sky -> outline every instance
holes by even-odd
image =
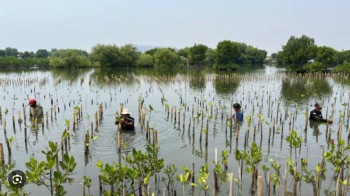
[[[306,35],[315,39],[315,43],[321,46],[326,45],[338,50],[350,49],[350,0],[344,0],[66,0],[0,0],[0,50],[9,47],[16,48],[20,51],[35,51],[39,49],[65,49],[69,48],[82,49],[90,52],[92,47],[98,44],[113,44],[120,46],[127,44],[156,46],[181,48],[193,46],[195,44],[204,44],[214,49],[219,42],[225,40],[241,42],[266,50],[269,54],[281,50],[291,36],[297,36]]]

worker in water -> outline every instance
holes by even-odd
[[[29,100],[30,111],[29,114],[30,112],[30,117],[38,118],[43,116],[43,110],[42,106],[38,105],[36,99],[32,98],[30,99]]]
[[[315,109],[310,112],[310,114],[309,119],[312,120],[321,122],[325,122],[329,124],[332,124],[333,120],[331,118],[327,119],[324,119],[322,116],[322,111],[321,113],[322,108],[320,104],[318,103],[315,104]]]
[[[242,122],[243,120],[243,112],[241,111],[241,107],[239,103],[234,103],[233,105],[234,111],[235,109],[235,114],[233,116],[235,121],[236,120],[238,122]]]
[[[130,113],[128,109],[126,108],[122,110],[122,115],[119,120],[117,117],[115,124],[119,124],[120,121],[122,129],[124,129],[129,130],[134,129],[134,118],[130,116]]]

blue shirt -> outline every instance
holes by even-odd
[[[234,114],[236,120],[240,122],[244,121],[243,120],[243,113],[244,112],[240,111],[239,112]]]

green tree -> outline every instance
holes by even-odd
[[[208,48],[205,55],[206,56],[204,61],[206,65],[213,65],[215,62],[215,50],[214,50],[210,48]]]
[[[326,46],[322,46],[317,48],[317,53],[315,59],[318,62],[320,62],[326,65],[327,67],[335,64],[336,60],[336,57],[337,51],[332,48]]]
[[[23,53],[21,57],[24,58],[34,58],[34,56],[35,56],[33,52],[26,51],[24,52]]]
[[[175,67],[179,61],[179,58],[177,54],[173,51],[167,48],[161,48],[163,49],[158,49],[154,55],[155,64],[155,68],[160,69],[166,69],[175,68]]]
[[[114,67],[120,66],[121,60],[121,54],[120,50],[117,46],[113,45],[104,45],[98,44],[92,48],[92,51],[90,56],[92,63],[99,66]]]
[[[196,44],[190,48],[189,51],[189,59],[191,64],[194,65],[198,65],[196,66],[202,65],[204,64],[206,56],[206,53],[208,49],[208,47],[202,44]]]
[[[279,51],[276,56],[276,58],[277,64],[282,66],[283,65],[284,65],[283,61],[284,59],[284,55],[283,51]]]
[[[291,36],[286,45],[283,46],[283,55],[284,53],[283,63],[288,66],[289,69],[293,71],[304,71],[303,66],[310,60],[314,59],[316,55],[317,49],[317,47],[314,42],[314,39],[306,36],[307,35],[303,35],[299,38],[295,37],[296,36]]]
[[[136,64],[139,67],[150,67],[154,66],[154,63],[153,56],[145,53],[143,54],[137,59]]]
[[[228,40],[224,40],[226,41],[219,42],[217,46],[217,48],[215,54],[216,63],[221,65],[225,65],[233,63],[237,63],[242,54],[241,51],[241,50],[238,44],[230,41]]]
[[[254,64],[263,64],[263,63],[266,58],[267,52],[264,50],[260,50],[251,46],[247,46],[245,52],[245,57],[246,55],[245,62],[245,63]]]
[[[237,69],[237,63],[239,62],[242,55],[240,44],[226,40],[218,43],[215,53],[215,61],[214,68],[221,69]]]
[[[343,64],[339,65],[334,68],[333,72],[343,72],[350,73],[350,62],[344,62]]]
[[[121,63],[120,61],[121,66],[135,66],[137,60],[140,55],[140,52],[137,51],[137,48],[130,44],[125,45],[120,48],[121,59]]]
[[[190,48],[189,47],[185,47],[185,48],[178,50],[177,54],[180,56],[182,56],[188,59],[190,55]]]
[[[344,51],[337,52],[336,57],[336,64],[338,64],[339,65],[344,63],[345,62],[350,62],[350,50],[342,50]]]
[[[49,56],[49,52],[45,49],[41,49],[37,50],[37,52],[35,53],[35,57],[38,58],[48,58]]]
[[[158,48],[152,48],[154,49],[147,50],[145,53],[150,55],[155,56],[153,55],[157,52]]]
[[[6,48],[5,49],[5,56],[10,56],[17,57],[18,53],[18,50],[16,48],[12,48],[8,47]]]
[[[276,60],[277,58],[277,53],[272,53],[271,55],[271,59]]]
[[[307,72],[323,72],[327,71],[327,64],[320,62],[312,62],[314,63],[309,63],[304,66],[304,70]]]
[[[56,51],[51,54],[50,61],[49,65],[55,68],[75,68],[82,67],[91,66],[91,62],[89,61],[87,52],[82,50],[72,49],[62,49]]]
[[[5,55],[5,50],[1,50],[0,48],[0,57],[4,57]]]

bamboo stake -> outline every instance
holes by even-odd
[[[0,143],[0,160],[3,165],[4,163],[4,159],[5,161],[3,149],[3,145],[4,144]]]
[[[268,174],[267,179],[268,177],[267,182],[267,196],[270,196],[270,185],[271,181],[270,177],[271,179],[270,172],[269,173],[268,171],[267,176]]]
[[[262,183],[263,177],[262,176],[258,176],[258,196],[262,196]]]
[[[121,149],[121,139],[122,141],[121,136],[121,132],[122,128],[121,121],[119,121],[118,126],[117,138],[118,140],[118,150],[120,153]]]
[[[232,172],[230,175],[230,185],[229,192],[229,196],[233,196],[233,182],[234,176]]]
[[[287,178],[288,166],[288,162],[286,159],[285,168],[284,176],[283,180],[284,182],[283,195],[286,195],[287,187]]]
[[[15,133],[15,118],[13,114],[12,117],[12,119],[13,129]]]
[[[219,189],[218,180],[218,176],[214,168],[214,184],[215,190],[218,190]],[[215,148],[215,163],[214,161],[216,167],[217,163],[217,148]]]

